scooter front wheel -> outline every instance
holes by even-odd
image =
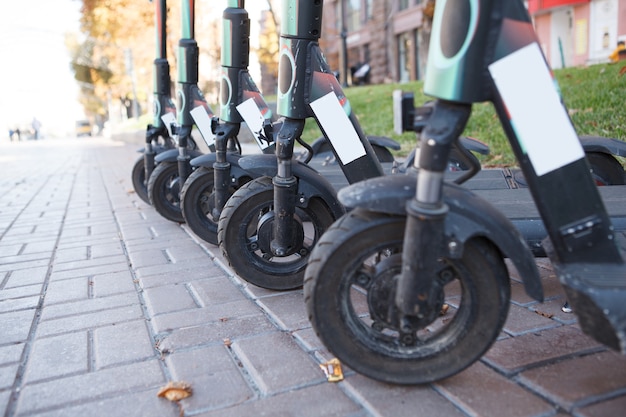
[[[308,258],[312,249],[322,234],[335,219],[332,212],[322,200],[312,196],[305,207],[296,207],[293,225],[296,235],[300,238],[297,246],[291,253],[284,256],[277,256],[272,253],[270,246],[273,235],[273,218],[274,186],[270,177],[259,177],[242,186],[229,199],[221,214],[218,229],[218,239],[220,248],[225,258],[236,273],[245,280],[260,287],[275,290],[287,290],[301,287]]]
[[[181,210],[186,223],[193,232],[199,237],[205,241],[214,245],[218,245],[218,237],[217,239],[219,215],[216,216],[215,210],[214,179],[214,173],[212,169],[201,167],[194,171],[184,183],[181,195]],[[236,189],[235,187],[230,187],[226,197],[230,197]]]
[[[177,163],[161,162],[156,166],[149,179],[147,187],[151,203],[159,214],[168,220],[179,223],[185,223],[180,206],[180,192],[181,188],[179,172]]]
[[[311,254],[304,281],[304,295],[309,318],[318,336],[332,354],[355,371],[379,381],[398,384],[423,384],[446,378],[463,370],[481,357],[496,339],[505,321],[509,309],[510,286],[506,267],[497,249],[485,239],[473,239],[465,243],[463,257],[459,259],[442,259],[440,273],[432,278],[441,284],[438,305],[441,313],[430,323],[412,331],[400,328],[395,300],[397,278],[402,271],[402,249],[406,218],[370,212],[357,208],[336,221],[322,237]]]
[[[148,204],[150,204],[150,200],[148,192],[146,177],[145,172],[145,163],[144,156],[141,156],[136,162],[133,167],[131,176],[133,185],[135,192],[140,198],[143,201]]]

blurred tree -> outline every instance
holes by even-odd
[[[278,73],[279,40],[280,32],[280,25],[279,16],[276,12],[276,1],[267,0],[268,9],[262,13],[259,37],[259,46],[256,52],[261,67],[262,85],[262,89],[265,94],[274,94],[277,81]]]
[[[152,97],[152,88],[153,62],[156,55],[155,14],[155,4],[149,0],[78,0],[82,2],[80,25],[82,40],[76,39],[68,41],[68,48],[73,58],[71,65],[83,96],[81,100],[88,115],[105,114],[112,100],[117,104],[132,96],[132,82],[125,56],[132,56],[132,65],[134,72],[136,92],[140,107],[144,110],[153,108],[148,102]],[[215,85],[213,78],[218,76],[213,68],[219,68],[220,47],[219,28],[221,13],[213,1],[206,0],[195,3],[195,32],[200,51],[200,88]],[[173,89],[176,85],[178,44],[181,37],[181,0],[169,0],[167,20],[167,52]],[[203,72],[202,67],[209,80],[202,76]]]
[[[436,4],[436,0],[426,0],[423,4],[423,21],[421,29],[418,31],[419,35],[418,40],[419,61],[422,67],[419,70],[420,75],[425,73],[425,65],[427,61],[431,34],[434,11]]]

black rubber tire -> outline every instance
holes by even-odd
[[[136,162],[133,167],[131,176],[133,185],[135,192],[139,197],[143,201],[148,204],[151,204],[148,192],[147,183],[145,173],[145,162],[143,154]]]
[[[185,223],[180,206],[180,180],[177,162],[160,162],[155,168],[150,177],[148,183],[148,192],[151,203],[158,213],[166,219],[178,223]]]
[[[393,304],[394,276],[400,273],[402,265],[402,245],[406,218],[355,209],[335,222],[322,237],[311,254],[304,281],[304,297],[309,318],[318,336],[332,354],[352,369],[373,379],[394,384],[420,384],[433,382],[458,373],[480,358],[494,342],[503,326],[508,312],[510,296],[510,285],[507,270],[498,250],[487,240],[477,239],[466,242],[462,259],[442,259],[451,280],[444,286],[441,302],[449,305],[448,312],[436,318],[434,322],[414,334],[418,339],[417,343],[409,346],[400,343],[398,330],[390,321],[382,318]]]
[[[589,152],[585,154],[591,169],[591,173],[597,186],[621,185],[625,185],[625,172],[622,166],[613,156],[599,152]]]
[[[288,257],[273,256],[270,252],[261,247],[257,228],[263,215],[272,211],[274,190],[271,177],[259,177],[242,186],[230,198],[221,214],[218,229],[218,239],[220,248],[226,260],[236,273],[246,281],[263,288],[274,290],[287,290],[301,287],[308,258],[313,247],[323,233],[335,219],[332,212],[321,199],[311,198],[306,207],[296,207],[296,215],[304,225],[305,235],[298,252]]]
[[[214,245],[218,245],[218,238],[217,238],[219,218],[215,219],[212,214],[214,206],[214,198],[213,194],[214,184],[214,173],[212,169],[201,167],[194,171],[184,183],[181,195],[181,208],[183,216],[188,227],[199,237],[205,241]],[[236,187],[230,187],[227,197],[230,197],[240,185],[238,183]],[[245,184],[250,178],[240,180],[240,184]]]

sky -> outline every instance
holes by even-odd
[[[80,8],[83,1],[77,0],[2,0],[3,8],[0,18],[0,55],[2,62],[0,69],[0,137],[8,134],[8,130],[17,127],[29,127],[34,117],[41,122],[44,133],[55,134],[72,133],[76,120],[84,118],[84,114],[77,100],[79,90],[70,68],[70,57],[64,43],[65,33],[70,32],[79,33]],[[258,20],[259,10],[265,8],[266,1],[256,0],[248,0],[246,6],[252,20]]]
[[[78,89],[70,69],[70,58],[64,44],[65,32],[79,32],[79,9],[82,2],[75,0],[3,0],[3,11],[0,15],[0,52],[2,59],[2,65],[0,71],[0,128],[6,132],[16,124],[29,125],[34,117],[41,121],[43,130],[71,131],[77,119],[83,118],[82,110],[77,101]]]

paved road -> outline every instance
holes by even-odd
[[[499,416],[623,416],[626,409],[626,358],[604,348],[581,333],[573,316],[560,312],[564,294],[545,259],[538,260],[547,299],[542,305],[528,299],[517,277],[512,272],[512,305],[503,333],[489,352],[478,362],[459,375],[428,386],[404,387],[381,384],[346,369],[344,382],[328,383],[318,364],[331,358],[314,334],[306,318],[301,291],[273,292],[247,285],[225,266],[216,248],[201,242],[183,226],[166,221],[133,193],[129,172],[137,156],[136,146],[101,138],[0,142],[0,409],[7,416],[187,416]],[[193,395],[177,404],[156,396],[167,381],[186,381],[193,389]]]

